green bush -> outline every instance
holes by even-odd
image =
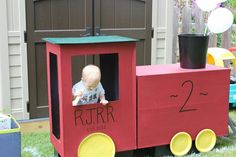
[[[236,31],[232,31],[232,32],[231,36],[232,34],[232,39],[231,39],[233,47],[234,46],[236,45]]]
[[[234,24],[236,24],[236,13],[234,13]]]
[[[222,33],[218,34],[217,35],[217,47],[221,47],[222,45]]]
[[[231,37],[231,44],[232,46],[236,46],[236,31],[234,30],[232,30]],[[222,33],[218,34],[217,35],[217,47],[222,47]]]
[[[236,8],[236,0],[228,0],[229,5],[234,8]]]

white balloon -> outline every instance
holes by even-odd
[[[209,16],[208,20],[208,24],[207,25],[210,31],[210,32],[215,33],[222,33],[227,30],[232,26],[233,22],[233,15],[231,11],[225,8],[219,8],[213,11],[212,12]]]
[[[196,3],[201,10],[206,11],[210,11],[216,8],[218,3],[217,0],[196,0]]]

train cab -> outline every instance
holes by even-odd
[[[95,36],[93,37],[67,38],[43,38],[47,43],[47,61],[49,105],[49,110],[51,129],[50,133],[51,141],[59,155],[62,157],[93,156],[94,152],[97,156],[107,154],[114,157],[115,152],[136,149],[136,80],[135,76],[136,60],[136,40],[129,38],[117,36]],[[72,67],[74,65],[84,63],[84,60],[80,58],[82,56],[90,58],[101,68],[101,81],[105,90],[106,97],[110,102],[104,106],[98,103],[84,105],[72,106],[72,88],[73,84],[81,79],[80,75],[81,69]]]

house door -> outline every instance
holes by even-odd
[[[26,0],[26,5],[27,37],[26,35],[27,42],[29,86],[29,99],[28,110],[30,114],[30,118],[48,117],[47,79],[46,72],[46,50],[45,43],[40,39],[47,37],[75,37],[87,35],[120,35],[140,39],[137,45],[137,65],[150,64],[151,62],[151,20],[152,0]],[[77,58],[73,69],[80,68],[87,64],[96,62],[96,57],[90,56]],[[79,58],[79,64],[77,64]]]

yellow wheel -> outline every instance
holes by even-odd
[[[175,135],[172,139],[170,143],[170,149],[173,154],[177,156],[181,156],[187,154],[191,148],[192,146],[192,139],[190,135],[188,133],[184,132],[180,132],[176,134]]]
[[[214,147],[216,143],[216,134],[210,129],[205,129],[201,131],[200,131],[197,136],[195,142],[196,147],[199,152],[206,152],[211,151]]]
[[[101,133],[94,133],[92,134],[91,134],[85,138],[83,140],[80,144],[78,150],[78,157],[114,157],[115,155],[115,146],[113,141],[108,135]]]

